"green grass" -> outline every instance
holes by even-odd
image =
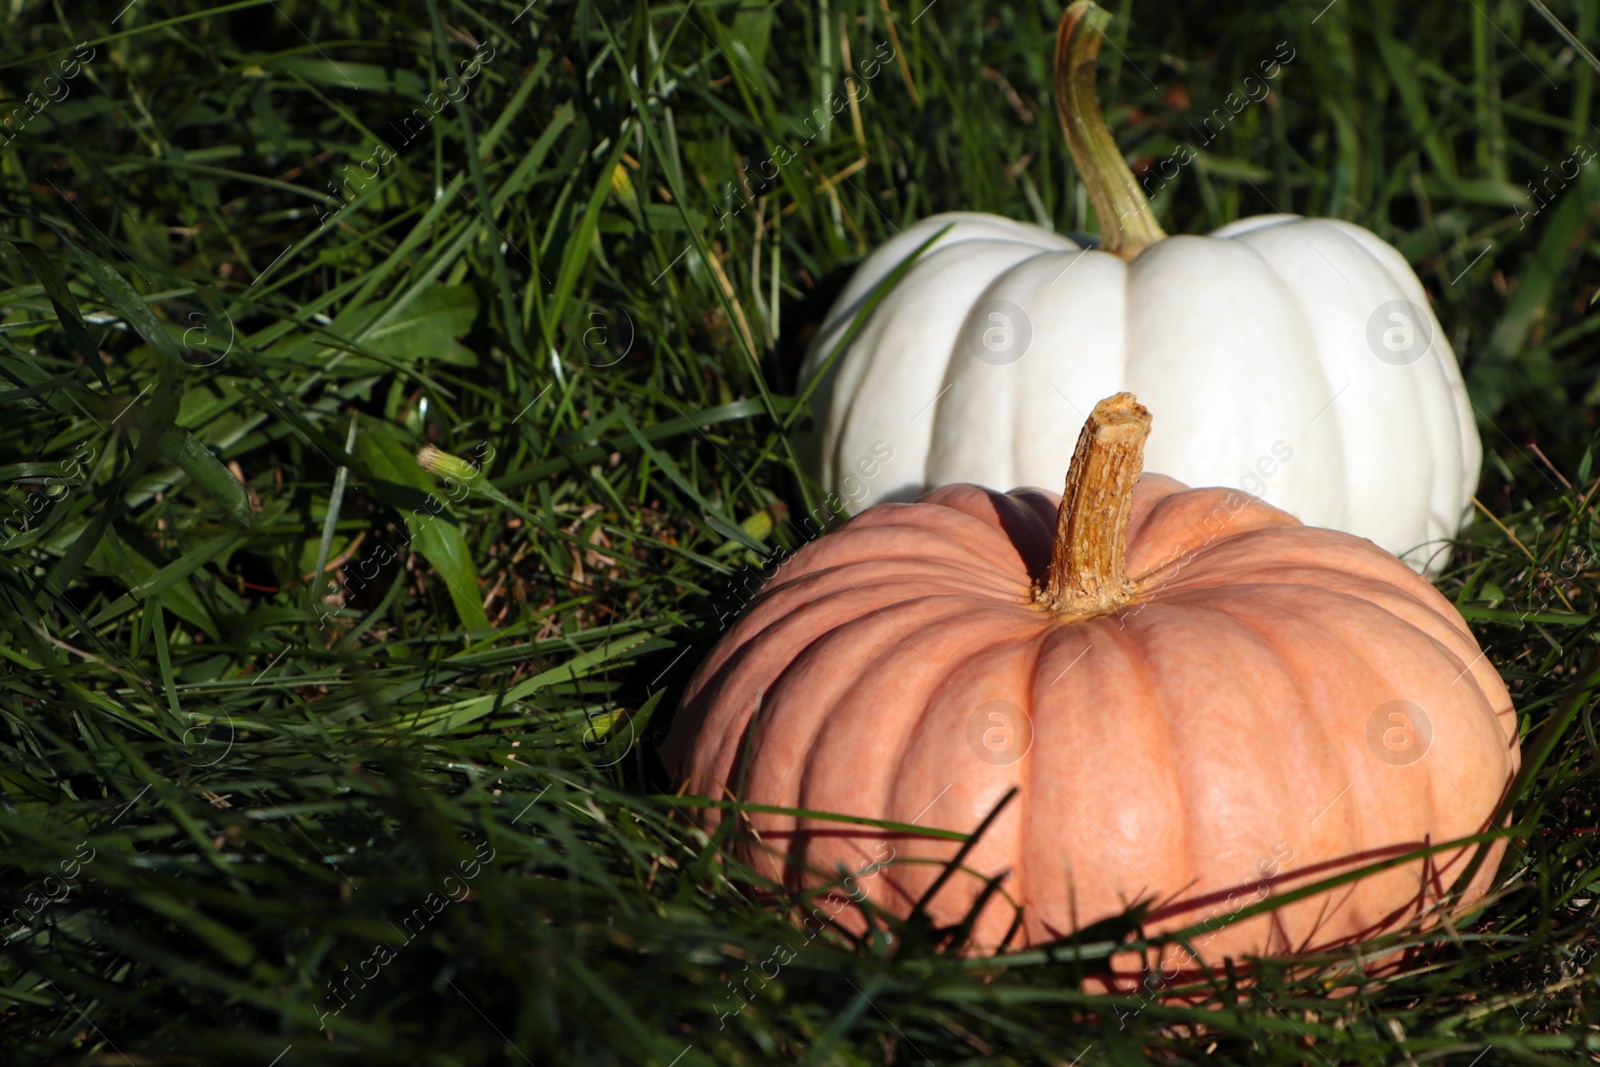
[[[1585,166],[1541,208],[1526,186],[1600,138],[1593,114],[1595,68],[1564,36],[1596,42],[1597,0],[1532,5],[1506,0],[1397,6],[1376,1],[1119,5],[1101,70],[1109,120],[1131,161],[1159,161],[1281,41],[1296,50],[1267,101],[1249,107],[1156,200],[1169,232],[1195,232],[1270,209],[1348,217],[1395,243],[1417,268],[1464,364],[1488,451],[1478,520],[1439,587],[1461,606],[1549,756],[1524,782],[1496,896],[1472,921],[1422,937],[1418,966],[1359,995],[1330,1001],[1322,977],[1268,965],[1243,1004],[1179,1009],[1077,989],[1124,921],[1055,952],[966,961],[914,922],[891,943],[820,936],[746,999],[731,990],[797,935],[769,898],[690,829],[653,752],[686,681],[764,555],[801,539],[787,518],[807,505],[789,434],[805,419],[793,376],[811,329],[859,257],[920,215],[970,207],[1075,230],[1093,227],[1052,118],[1048,61],[1057,6],[1025,3],[573,3],[244,0],[206,10],[165,0],[89,5],[10,0],[0,10],[0,96],[9,115],[31,91],[63,97],[0,136],[0,458],[11,521],[0,536],[0,896],[13,911],[0,952],[0,1061],[23,1063],[873,1063],[1500,1062],[1569,1059],[1596,1050],[1596,629],[1600,544],[1594,509],[1598,166]],[[478,461],[503,498],[443,485],[411,460],[425,443]],[[804,126],[853,69],[863,86],[857,106]],[[488,41],[472,81],[423,100]],[[94,52],[67,80],[45,83],[82,41]]]

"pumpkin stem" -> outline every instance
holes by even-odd
[[[1098,53],[1111,15],[1090,0],[1079,0],[1068,7],[1059,23],[1054,62],[1055,101],[1058,118],[1076,168],[1094,206],[1098,221],[1103,249],[1130,261],[1145,247],[1165,237],[1148,202],[1108,131],[1095,91]]]
[[[1058,514],[1058,524],[1050,566],[1034,595],[1037,602],[1057,616],[1080,618],[1107,613],[1135,599],[1135,586],[1125,575],[1124,552],[1134,487],[1142,471],[1144,445],[1150,431],[1151,415],[1131,393],[1123,392],[1100,401],[1090,414],[1080,434],[1070,466]]]

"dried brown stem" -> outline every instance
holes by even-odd
[[[1151,415],[1131,393],[1123,392],[1098,402],[1082,429],[1068,473],[1060,507],[1051,563],[1034,599],[1058,617],[1079,618],[1107,613],[1133,600],[1136,590],[1125,574],[1124,555],[1133,491],[1142,471],[1144,445],[1150,431]]]

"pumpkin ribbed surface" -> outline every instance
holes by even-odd
[[[1351,535],[1308,526],[1238,490],[1193,489],[1147,473],[1134,488],[1125,562],[1138,599],[1108,614],[1069,622],[1034,603],[1034,589],[1049,565],[1059,499],[1043,491],[944,486],[915,503],[878,505],[798,552],[773,578],[692,679],[664,754],[691,793],[971,832],[1013,786],[1020,792],[930,906],[937,922],[958,921],[990,876],[1009,871],[1004,891],[1024,909],[1018,944],[1039,944],[1151,900],[1150,932],[1183,928],[1225,911],[1382,858],[1483,831],[1520,763],[1510,695],[1452,605],[1396,558]],[[1202,959],[1295,953],[1361,939],[1426,913],[1472,855],[1468,848],[1434,855],[1219,929],[1197,943]],[[843,823],[753,812],[734,846],[740,859],[795,887],[870,867],[892,843],[895,861],[859,881],[875,905],[904,913],[932,884],[957,843]],[[992,949],[1013,923],[1015,910],[999,897],[983,910],[975,942]],[[1466,896],[1482,896],[1504,847],[1497,842]]]
[[[1101,231],[1097,249],[1043,227],[976,212],[942,213],[907,226],[865,260],[836,300],[810,348],[801,375],[815,390],[816,424],[801,447],[802,460],[825,488],[859,506],[914,499],[927,488],[959,482],[1004,486],[1051,483],[1092,398],[1129,388],[1165,414],[1149,445],[1152,467],[1198,485],[1237,485],[1311,523],[1371,538],[1424,572],[1443,570],[1452,538],[1470,514],[1483,451],[1453,350],[1419,280],[1400,252],[1366,229],[1341,220],[1275,214],[1237,220],[1206,237],[1165,235],[1143,190],[1156,167],[1137,180],[1107,126],[1096,95],[1098,57],[1110,15],[1090,0],[1077,0],[1063,11],[1055,42],[1053,100],[1074,167]],[[882,478],[875,462],[887,449],[895,461]]]
[[[1122,388],[1133,390],[1163,416],[1150,441],[1150,467],[1198,485],[1241,486],[1317,526],[1351,531],[1437,571],[1470,508],[1481,465],[1481,444],[1455,357],[1420,284],[1400,255],[1365,229],[1340,221],[1269,215],[1236,222],[1207,237],[1175,236],[1152,246],[1131,263],[1029,224],[971,212],[919,220],[866,260],[839,297],[809,351],[802,378],[819,374],[870,292],[921,243],[948,227],[869,317],[817,388],[817,428],[802,441],[806,466],[826,488],[863,507],[886,500],[912,501],[929,487],[965,481],[1000,487],[1052,483],[1092,400]],[[1384,360],[1369,346],[1369,319],[1397,307],[1421,350]],[[857,465],[881,440],[893,447],[895,460],[874,480],[860,479]],[[1017,331],[1010,354],[985,351],[981,339],[1002,328]]]

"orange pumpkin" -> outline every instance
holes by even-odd
[[[1041,490],[945,486],[912,503],[879,504],[799,551],[771,580],[693,678],[663,754],[690,793],[971,832],[1013,787],[1020,791],[927,906],[936,923],[958,922],[979,898],[987,877],[1007,875],[978,917],[974,945],[995,950],[1023,910],[1010,947],[1048,942],[1147,901],[1146,932],[1216,926],[1192,941],[1198,954],[1120,963],[1212,966],[1223,958],[1298,954],[1356,942],[1415,920],[1428,925],[1474,848],[1440,852],[1225,926],[1217,916],[1378,860],[1485,831],[1520,762],[1514,709],[1507,691],[1452,604],[1396,558],[1363,538],[1313,527],[1236,489],[1194,489],[1140,468],[1150,415],[1126,392],[1099,403],[1081,434],[1062,501]],[[858,873],[850,892],[903,915],[933,884],[958,843],[856,824],[750,812],[733,848],[741,859],[794,888]],[[1505,842],[1495,842],[1457,906],[1482,898],[1500,860]]]

